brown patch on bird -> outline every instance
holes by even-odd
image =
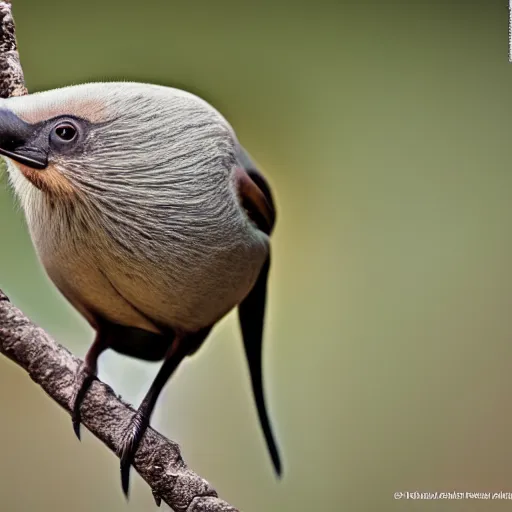
[[[59,199],[70,199],[75,196],[76,190],[66,178],[52,165],[47,166],[44,170],[37,170],[22,164],[15,162],[16,166],[27,180],[38,189],[47,194],[52,198]]]
[[[51,105],[43,109],[30,110],[18,113],[20,118],[29,123],[35,124],[59,116],[69,114],[87,120],[94,123],[106,121],[106,116],[105,105],[102,101],[95,99],[71,99],[64,103]]]
[[[273,211],[265,196],[262,191],[254,181],[249,176],[245,170],[241,168],[236,168],[234,172],[235,185],[238,193],[241,205],[250,218],[260,230],[269,235],[274,222]]]

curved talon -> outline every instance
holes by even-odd
[[[121,481],[123,492],[128,499],[129,491],[130,470],[133,463],[136,452],[145,433],[150,422],[137,412],[132,419],[126,433],[124,442],[121,451],[120,463]]]
[[[94,342],[87,353],[84,361],[77,371],[75,379],[75,389],[72,407],[72,419],[73,429],[79,441],[80,435],[81,413],[80,408],[86,394],[96,377],[98,356],[109,346],[105,339],[101,334],[99,330]]]
[[[125,496],[128,500],[129,494],[129,488],[130,472],[131,464],[128,460],[127,454],[123,454],[121,458],[120,466],[121,478],[122,489]]]
[[[80,408],[86,394],[95,378],[96,377],[86,369],[82,367],[79,371],[79,375],[85,373],[82,383],[78,389],[75,394],[72,411],[72,419],[73,429],[78,439],[81,440],[80,431],[81,419],[81,415]]]
[[[72,420],[73,429],[76,436],[79,441],[81,441],[81,431],[80,433],[81,419],[79,413],[77,413],[74,409],[73,413]]]
[[[154,489],[152,489],[152,493],[156,506],[159,507],[161,506],[161,503],[162,499]]]

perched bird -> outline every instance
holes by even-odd
[[[262,338],[268,273],[270,264],[270,237],[275,221],[275,208],[269,185],[242,148],[228,122],[208,103],[189,93],[171,88],[139,83],[92,83],[0,100],[0,154],[7,157],[9,178],[20,200],[37,253],[51,280],[97,332],[76,380],[73,416],[74,431],[80,438],[80,406],[97,372],[97,359],[105,349],[149,361],[164,360],[160,370],[132,420],[121,452],[121,476],[124,493],[128,493],[130,467],[160,392],[181,361],[200,347],[217,321],[237,306],[255,401],[266,442],[277,474],[281,474],[281,462],[267,416],[262,385]]]

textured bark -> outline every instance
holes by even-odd
[[[10,2],[0,2],[0,97],[5,98],[13,96],[20,96],[28,93],[25,84],[23,72],[20,62],[15,34],[15,29],[14,20],[11,13],[11,7]]]
[[[26,370],[34,381],[41,386],[46,393],[67,411],[71,412],[74,377],[82,361],[75,357],[65,348],[59,345],[41,328],[35,325],[17,308],[12,304],[4,293],[0,290],[0,352]],[[216,493],[209,483],[187,467],[182,458],[179,447],[176,443],[167,439],[150,427],[146,433],[135,456],[134,467],[142,477],[151,487],[154,495],[159,497],[177,512],[237,512],[237,509],[218,498]],[[81,408],[83,424],[117,455],[122,445],[123,436],[135,411],[118,397],[108,385],[96,380],[87,394]]]
[[[27,371],[32,379],[43,388],[45,392],[67,411],[71,413],[71,405],[75,375],[82,361],[58,344],[42,329],[33,324],[21,311],[11,304],[6,295],[0,289],[0,351]],[[177,512],[238,512],[235,508],[218,498],[215,491],[208,482],[189,469],[184,462],[177,444],[167,439],[149,427],[134,458],[134,467],[150,486],[157,502],[161,499]],[[96,379],[81,405],[82,423],[115,453],[119,454],[124,434],[135,411],[117,397],[110,387]],[[0,97],[20,96],[28,93],[25,84],[17,48],[14,23],[9,2],[0,2]]]

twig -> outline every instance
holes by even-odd
[[[32,379],[42,387],[47,394],[70,413],[76,372],[82,362],[63,347],[59,345],[42,329],[33,324],[23,313],[12,304],[0,289],[0,352],[8,357],[27,371]],[[177,512],[239,512],[235,508],[218,498],[215,491],[208,482],[186,467],[178,446],[149,427],[135,456],[133,466],[150,486],[157,502],[161,499]],[[116,396],[110,387],[96,379],[81,405],[82,423],[115,453],[119,454],[124,434],[135,411]],[[0,2],[0,97],[20,96],[28,93],[26,87],[17,49],[14,23],[9,2]]]

